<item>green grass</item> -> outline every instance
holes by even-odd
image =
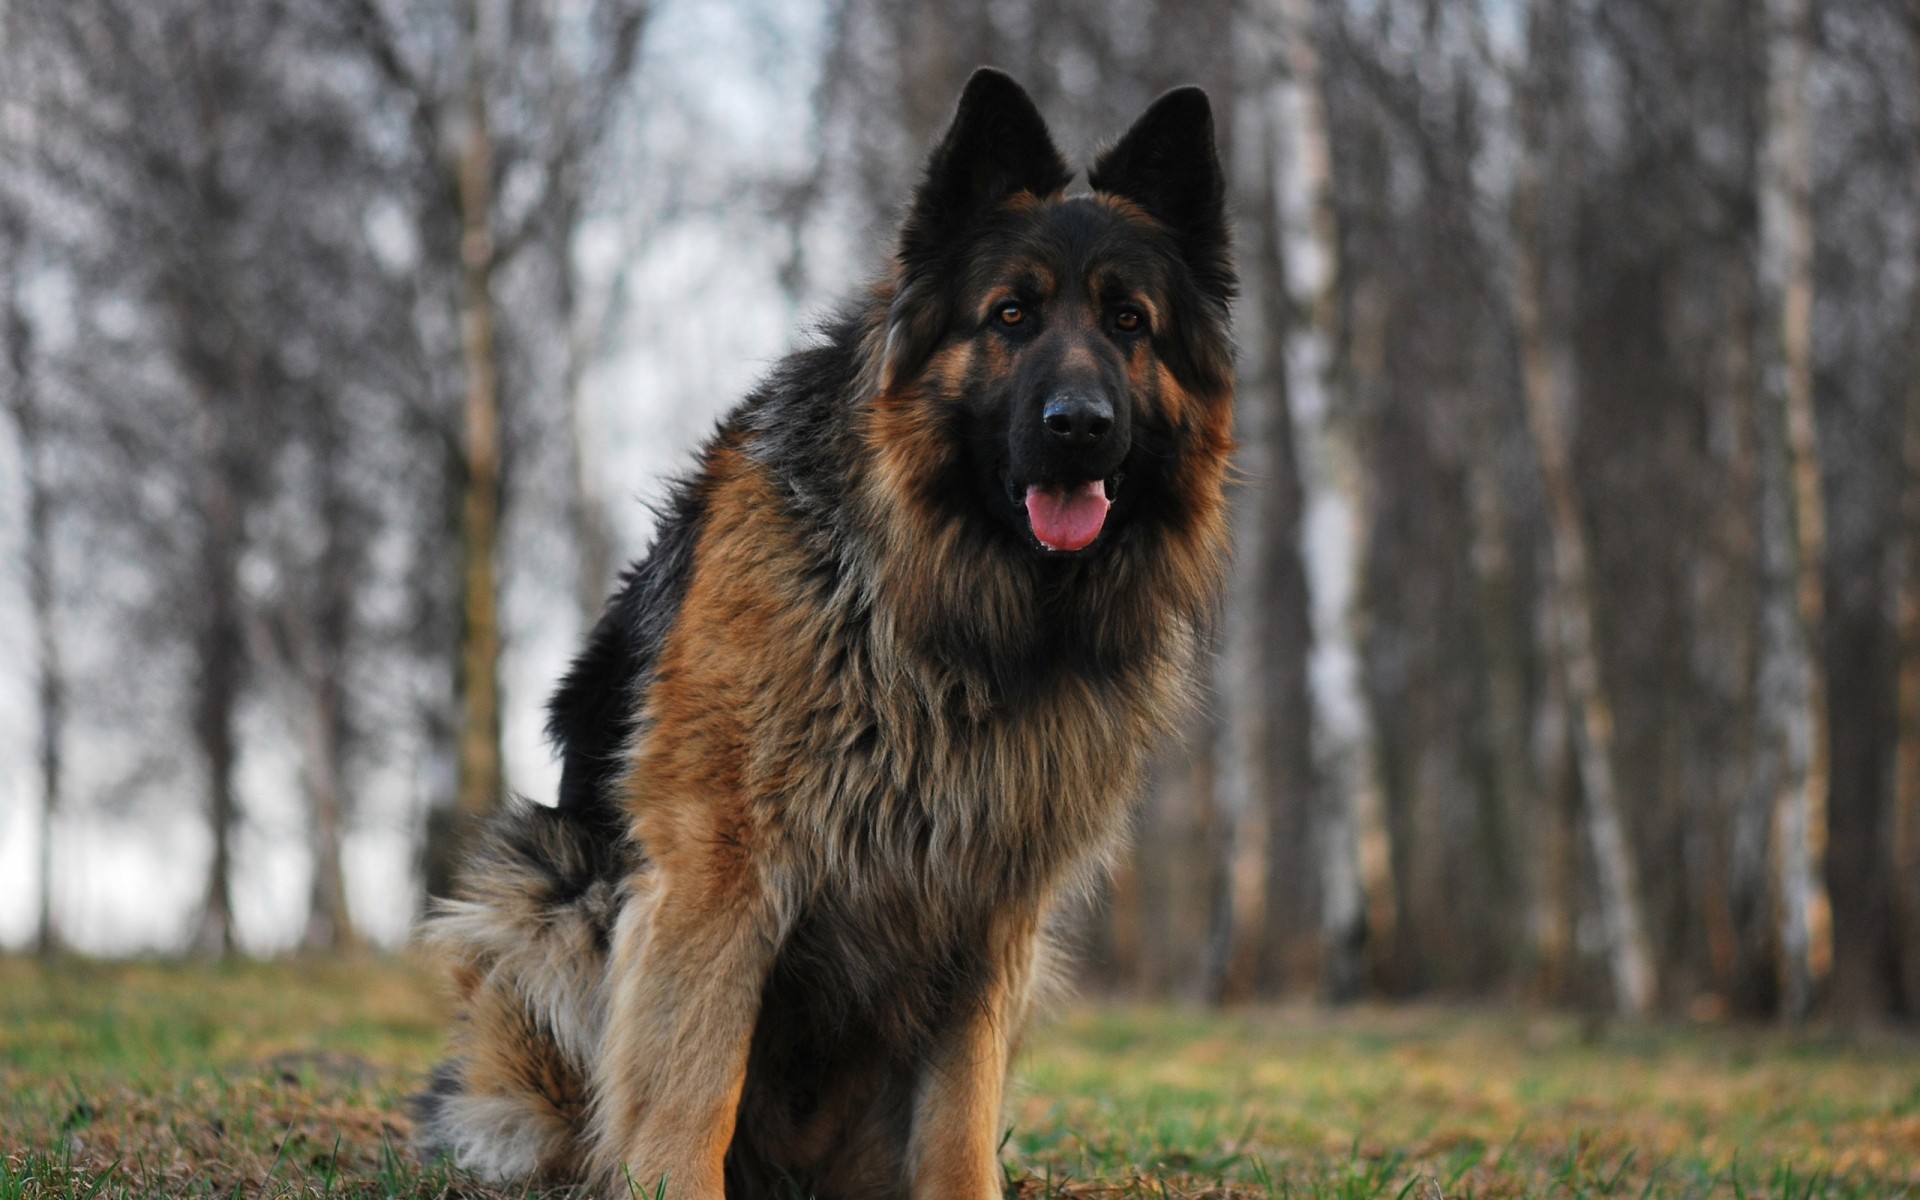
[[[1433,1200],[1437,1197],[1920,1197],[1920,1043],[1890,1035],[1788,1034],[1721,1027],[1603,1026],[1579,1018],[1434,1009],[1321,1012],[1303,1007],[1211,1014],[1175,1009],[1087,1006],[1040,1030],[1022,1061],[1004,1157],[1019,1200],[1176,1200],[1181,1197]],[[406,1096],[419,1087],[439,1048],[446,1014],[431,980],[412,964],[386,959],[201,965],[0,962],[0,1199],[153,1196],[507,1197],[407,1154]]]

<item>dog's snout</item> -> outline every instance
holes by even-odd
[[[1047,400],[1042,410],[1042,422],[1049,434],[1072,446],[1086,445],[1098,440],[1110,431],[1114,423],[1114,410],[1110,401],[1098,392],[1072,391],[1057,394]]]

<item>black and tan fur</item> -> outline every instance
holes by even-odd
[[[1071,175],[1026,94],[1005,75],[982,70],[971,80],[906,218],[892,273],[727,417],[667,506],[651,554],[631,571],[552,703],[552,731],[565,755],[559,807],[518,806],[501,817],[424,935],[450,962],[462,1008],[450,1056],[422,1103],[421,1143],[489,1176],[588,1183],[624,1195],[625,1181],[691,1200],[781,1195],[998,1197],[1002,1098],[1012,1049],[1050,974],[1049,916],[1108,861],[1147,755],[1179,719],[1198,671],[1224,568],[1231,383],[1226,311],[1233,286],[1208,102],[1195,88],[1163,96],[1091,170],[1092,195],[1066,196]],[[1113,497],[1096,542],[1068,554],[1041,546],[1020,489],[1096,483]],[[1044,426],[1060,397],[1110,414],[1108,424]]]

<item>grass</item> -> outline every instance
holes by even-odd
[[[1920,1043],[1888,1035],[1801,1034],[1712,1027],[1604,1026],[1570,1017],[1434,1009],[1319,1012],[1305,1007],[1217,1014],[1165,1008],[1085,1007],[1040,1031],[1023,1060],[1005,1156],[1018,1200],[1372,1200],[1526,1196],[1781,1198],[1920,1196]],[[445,1168],[411,1161],[404,1098],[420,1084],[440,1045],[445,1015],[431,980],[408,962],[382,959],[193,965],[0,962],[0,1199],[157,1196],[507,1197]]]

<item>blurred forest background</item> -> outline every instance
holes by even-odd
[[[1920,1018],[1920,4],[1891,0],[0,0],[0,935],[16,947],[259,954],[399,941],[469,821],[507,787],[551,796],[539,705],[622,562],[642,551],[661,477],[832,298],[883,268],[891,224],[968,71],[993,62],[1025,81],[1079,162],[1167,86],[1199,81],[1215,96],[1234,195],[1243,286],[1239,557],[1210,715],[1168,759],[1142,809],[1137,851],[1084,916],[1092,985],[1145,995],[1520,998],[1645,1013]]]

